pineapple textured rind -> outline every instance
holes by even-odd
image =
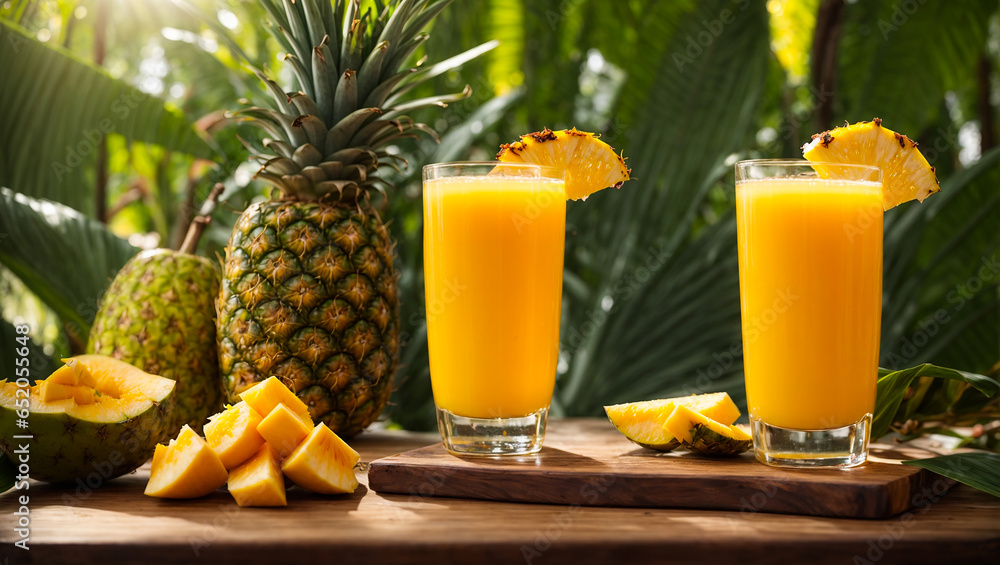
[[[207,416],[221,409],[223,393],[216,352],[215,300],[219,286],[218,268],[206,258],[163,249],[140,252],[122,268],[105,293],[90,333],[88,352],[110,356],[133,365],[149,373],[177,381],[177,405],[168,434],[172,435],[186,423],[199,433]]]
[[[272,99],[270,107],[249,107],[237,113],[237,119],[258,127],[265,137],[260,144],[246,143],[252,157],[262,164],[255,177],[275,188],[271,202],[250,207],[238,221],[226,254],[218,320],[220,365],[231,398],[255,382],[275,374],[309,406],[312,418],[347,437],[358,433],[378,417],[388,401],[400,348],[396,275],[392,269],[393,242],[371,202],[373,193],[392,188],[379,172],[409,164],[390,146],[421,133],[437,138],[433,129],[404,115],[420,108],[441,107],[472,95],[470,86],[451,94],[412,99],[408,94],[417,86],[496,46],[496,41],[481,45],[434,66],[421,61],[409,68],[414,51],[427,39],[426,27],[451,1],[409,0],[383,2],[374,10],[353,0],[300,0],[283,4],[280,10],[266,1],[272,35],[284,48],[297,80],[294,88],[286,89],[257,71]]]
[[[221,370],[232,401],[242,391],[274,374],[308,406],[314,422],[325,422],[331,430],[348,437],[359,432],[377,418],[388,400],[399,353],[398,292],[389,233],[373,209],[363,203],[350,207],[314,202],[276,202],[255,203],[238,219],[226,252],[223,281],[219,298],[219,355]]]

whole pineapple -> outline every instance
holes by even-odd
[[[206,417],[222,407],[223,390],[218,369],[214,301],[219,291],[220,280],[217,263],[193,254],[223,187],[217,184],[194,221],[180,250],[157,249],[140,252],[119,271],[104,295],[89,336],[88,353],[107,355],[126,362],[152,374],[176,380],[177,403],[173,420],[167,427],[167,436],[173,436],[185,423],[200,431]]]
[[[261,1],[276,25],[275,37],[283,46],[302,91],[287,93],[259,71],[274,100],[273,108],[250,107],[237,114],[266,132],[262,148],[247,146],[262,165],[256,176],[275,187],[271,201],[251,205],[237,221],[226,252],[221,290],[217,304],[220,366],[231,397],[271,375],[277,376],[308,405],[313,419],[348,437],[361,431],[379,416],[389,397],[400,348],[397,278],[393,268],[393,240],[370,200],[371,191],[378,189],[377,167],[392,158],[385,146],[430,128],[404,116],[402,112],[468,97],[469,87],[461,93],[400,103],[404,92],[477,54],[476,50],[431,68],[400,68],[427,36],[422,30],[450,1],[407,0],[374,3],[380,12],[360,11],[358,0]]]

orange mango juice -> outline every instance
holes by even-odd
[[[880,201],[881,183],[794,178],[746,180],[737,183],[739,266],[746,390],[750,416],[770,425],[794,429],[829,429],[853,424],[874,411],[880,331],[882,279],[882,209]]]
[[[558,353],[566,205],[563,180],[489,175],[433,179],[424,182],[424,249],[425,291],[430,369],[435,405],[460,416],[479,418],[522,417],[549,406],[553,393]]]

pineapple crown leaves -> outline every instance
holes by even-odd
[[[468,84],[461,92],[404,101],[405,95],[417,86],[496,47],[497,42],[489,42],[428,67],[424,57],[413,67],[403,67],[417,49],[430,36],[422,30],[453,0],[376,0],[362,14],[360,0],[259,0],[272,20],[272,34],[286,52],[285,58],[302,90],[288,93],[262,71],[254,70],[272,98],[271,107],[250,106],[236,113],[237,118],[259,127],[268,137],[263,140],[263,149],[240,139],[262,165],[256,177],[276,187],[285,199],[312,200],[331,198],[348,202],[368,197],[370,189],[383,190],[384,181],[374,172],[381,163],[398,170],[407,160],[386,150],[389,144],[405,138],[416,138],[420,131],[438,140],[435,130],[424,124],[415,122],[404,114],[430,106],[442,107],[472,95]]]

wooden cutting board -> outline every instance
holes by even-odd
[[[914,507],[925,505],[946,492],[952,483],[916,467],[899,464],[898,460],[934,456],[929,452],[875,444],[868,464],[845,470],[771,468],[757,462],[749,452],[734,458],[708,458],[684,452],[659,453],[636,446],[619,434],[608,422],[596,421],[567,421],[547,436],[543,450],[535,456],[509,457],[460,457],[449,454],[438,444],[378,459],[369,464],[369,487],[380,493],[587,506],[693,508],[860,518],[886,518]]]

